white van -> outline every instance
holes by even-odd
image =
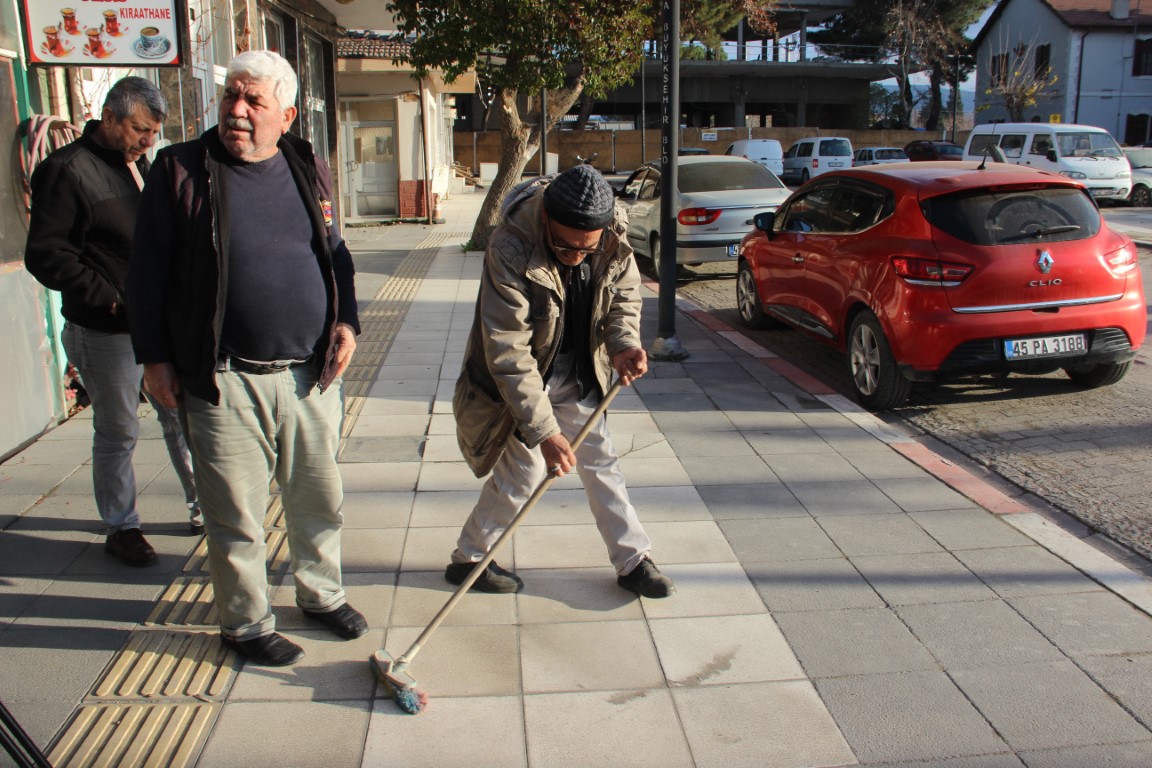
[[[1094,126],[1067,124],[1030,123],[1001,123],[976,126],[969,135],[964,151],[964,160],[982,160],[989,146],[999,146],[1007,162],[1056,172],[1079,181],[1085,185],[1095,199],[1122,201],[1127,198],[1131,185],[1131,168],[1129,162],[1111,135],[1103,129]]]
[[[796,181],[804,184],[811,178],[828,171],[853,167],[853,150],[850,140],[844,137],[812,137],[799,140],[789,148],[784,157],[782,178],[788,181]]]
[[[758,163],[778,176],[783,173],[783,150],[780,141],[769,139],[745,139],[736,141],[729,145],[725,154],[743,157]]]

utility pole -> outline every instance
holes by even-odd
[[[677,166],[679,143],[680,105],[679,86],[680,20],[680,0],[661,0],[661,35],[664,56],[663,60],[661,94],[661,149],[660,252],[652,255],[659,263],[659,313],[657,338],[650,355],[654,360],[677,361],[689,357],[676,336],[675,330],[677,213],[675,209],[678,186]]]

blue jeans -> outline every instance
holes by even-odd
[[[91,402],[94,429],[92,470],[95,501],[108,533],[141,526],[136,504],[137,491],[132,459],[139,432],[138,413],[143,367],[136,363],[129,334],[96,331],[68,322],[63,329],[62,342],[69,359],[77,369]],[[180,427],[177,410],[160,408],[153,403],[162,427],[167,448],[184,490],[187,504],[195,503],[196,495],[191,459]]]

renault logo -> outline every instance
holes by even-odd
[[[1037,261],[1037,266],[1042,274],[1047,274],[1051,271],[1054,261],[1052,257],[1048,251],[1041,251],[1041,252]]]

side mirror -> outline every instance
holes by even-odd
[[[625,200],[634,200],[636,197],[636,193],[634,192],[622,189],[618,189],[614,191],[618,198]]]
[[[1051,162],[1057,162],[1057,154],[1055,148],[1048,150],[1046,154],[1047,160]]]
[[[771,233],[774,223],[776,212],[762,212],[755,215],[753,221],[755,228],[760,231],[767,233]]]

